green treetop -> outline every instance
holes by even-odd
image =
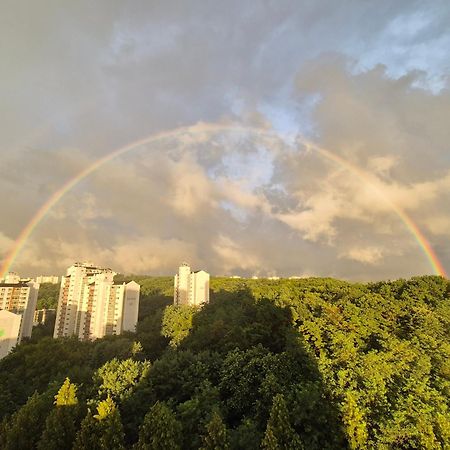
[[[139,436],[139,440],[135,449],[142,450],[176,450],[181,448],[181,426],[168,406],[163,402],[156,402],[146,415],[140,429]]]
[[[67,377],[58,392],[55,396],[55,402],[56,406],[70,406],[75,405],[79,402],[76,395],[77,389],[76,385],[71,383],[69,378]]]
[[[221,416],[217,410],[215,410],[212,415],[211,419],[206,427],[206,435],[203,436],[203,443],[202,450],[224,450],[229,449],[229,443],[228,432],[226,426],[223,421]]]
[[[292,427],[290,423],[287,407],[283,394],[277,394],[274,398],[264,438],[261,445],[264,450],[298,450],[304,448],[299,436]]]

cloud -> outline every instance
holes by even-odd
[[[2,233],[0,231],[0,265],[2,262],[7,256],[9,252],[13,245],[14,241],[6,236]]]
[[[203,209],[215,206],[211,183],[202,167],[188,156],[184,156],[181,160],[171,163],[171,177],[170,182],[172,186],[172,192],[168,192],[168,203],[180,214],[188,217],[196,214],[202,214]]]
[[[188,260],[194,265],[198,265],[202,263],[198,256],[195,246],[191,243],[182,241],[177,239],[159,239],[150,237],[145,239],[139,239],[129,242],[125,240],[111,249],[111,254],[104,258],[104,263],[109,263],[118,270],[127,273],[145,273],[147,272],[169,274],[174,271],[179,264],[180,260]]]
[[[361,248],[357,247],[353,247],[340,254],[340,258],[346,258],[367,264],[375,264],[381,261],[384,257],[384,253],[382,249],[377,247],[365,247]]]
[[[2,75],[0,115],[3,126],[0,138],[2,210],[0,217],[0,251],[6,251],[39,207],[71,177],[114,149],[156,133],[194,124],[195,132],[185,132],[138,147],[100,168],[68,192],[35,230],[13,267],[25,274],[60,273],[76,259],[92,259],[121,271],[149,273],[172,273],[184,258],[214,273],[331,275],[354,279],[390,278],[430,272],[429,263],[397,210],[402,209],[427,236],[446,267],[450,268],[448,248],[450,189],[449,129],[450,97],[447,56],[450,33],[447,27],[450,11],[444,0],[426,6],[416,2],[349,2],[344,5],[329,1],[236,2],[219,5],[197,1],[153,4],[142,2],[126,9],[120,1],[100,1],[88,7],[83,2],[33,5],[26,9],[8,0],[0,20],[4,41],[0,56],[5,65]],[[306,147],[302,135],[330,152],[334,159]],[[260,132],[219,128],[232,123],[264,129]]]
[[[260,270],[262,265],[257,256],[248,253],[248,249],[242,248],[228,236],[219,235],[213,247],[213,249],[221,261],[222,270],[223,270],[222,274],[227,275],[233,274],[237,270],[251,271]]]

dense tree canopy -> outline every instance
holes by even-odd
[[[59,284],[45,283],[41,283],[39,289],[36,309],[56,309],[58,301],[60,285]]]
[[[256,449],[260,448],[355,449],[445,449],[450,447],[450,283],[435,275],[402,280],[364,284],[317,278],[294,280],[256,280],[215,278],[211,280],[211,303],[200,309],[172,307],[172,278],[133,277],[143,286],[137,332],[81,343],[74,338],[54,340],[43,331],[18,347],[0,362],[0,448],[170,448],[196,449],[204,448]],[[131,277],[117,276],[116,281],[128,281]]]

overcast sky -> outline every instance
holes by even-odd
[[[68,192],[35,229],[12,267],[23,275],[62,274],[73,261],[88,260],[124,273],[173,274],[182,260],[217,275],[331,276],[357,280],[371,280],[434,273],[422,248],[394,209],[402,209],[426,236],[446,270],[450,272],[450,2],[444,1],[217,1],[40,1],[2,0],[0,7],[0,259],[6,257],[17,237],[43,203],[69,179],[110,151],[164,130],[168,137],[141,145],[102,166]],[[330,158],[304,142],[313,142],[337,158]],[[191,127],[189,134],[175,131],[181,127]]]

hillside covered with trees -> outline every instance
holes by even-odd
[[[0,362],[0,449],[260,449],[450,449],[450,282],[435,275],[404,280],[364,284],[350,283],[333,279],[261,280],[211,278],[211,303],[200,310],[173,307],[172,302],[172,279],[167,277],[133,277],[141,286],[141,303],[137,332],[90,342],[80,342],[74,339],[53,339],[43,327]],[[117,282],[132,278],[117,276]]]

